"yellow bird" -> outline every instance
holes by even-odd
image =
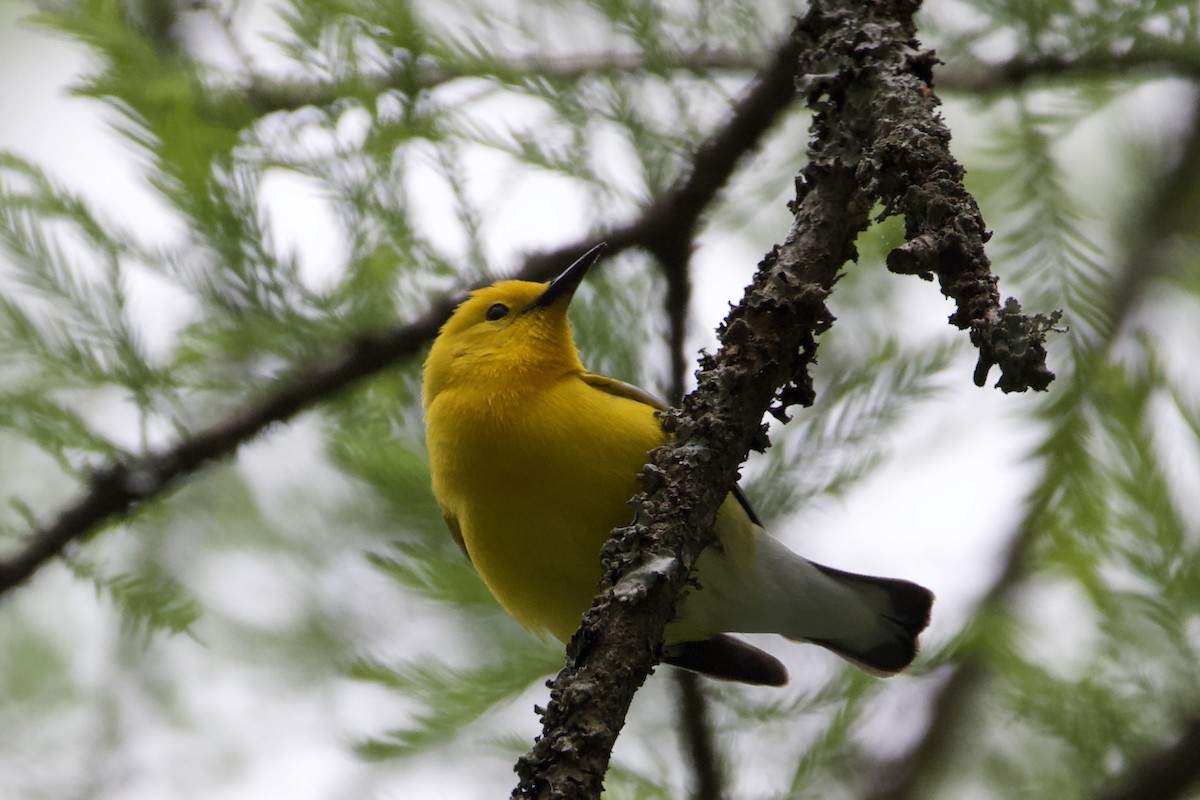
[[[509,280],[472,292],[443,326],[424,365],[423,392],[433,489],[450,531],[499,603],[526,628],[568,642],[596,593],[601,573],[599,551],[613,528],[631,523],[632,513],[626,502],[641,489],[636,477],[652,449],[668,441],[655,414],[666,406],[635,386],[588,372],[581,362],[566,315],[571,297],[603,248],[596,246],[549,284]],[[736,486],[717,513],[716,542],[701,553],[695,576],[700,588],[686,592],[666,633],[664,661],[721,679],[782,686],[788,674],[778,659],[727,633],[769,632],[823,646],[873,674],[889,676],[909,665],[917,653],[917,636],[928,623],[933,594],[908,581],[857,575],[821,566],[796,555],[768,534]]]

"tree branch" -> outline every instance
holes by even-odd
[[[1184,797],[1189,788],[1196,786],[1200,779],[1200,714],[1187,722],[1177,740],[1163,749],[1151,754],[1115,783],[1112,789],[1100,796],[1100,800],[1173,800]]]
[[[1113,299],[1111,313],[1114,327],[1119,328],[1139,306],[1149,288],[1157,281],[1167,276],[1176,265],[1172,258],[1180,234],[1195,233],[1195,214],[1200,207],[1200,90],[1194,95],[1188,125],[1180,139],[1178,152],[1172,162],[1166,164],[1151,192],[1134,212],[1139,217],[1130,229],[1129,240],[1116,273],[1117,279],[1109,295]]]
[[[941,777],[950,755],[961,740],[961,733],[976,718],[974,703],[992,674],[983,657],[974,649],[964,655],[931,704],[931,715],[924,734],[918,744],[901,760],[881,767],[878,784],[869,796],[870,800],[914,800],[926,796],[929,786]],[[1023,584],[1029,569],[1029,556],[1040,530],[1037,520],[1046,511],[1041,505],[1027,509],[1017,534],[1009,545],[1002,568],[971,618],[986,624],[1002,619],[1014,595]],[[986,634],[998,639],[1003,633],[993,625]],[[991,647],[1002,646],[992,640]]]
[[[244,86],[216,95],[215,100],[231,99],[250,103],[259,114],[297,110],[306,106],[324,107],[352,96],[370,102],[387,91],[411,93],[432,89],[459,79],[491,76],[510,83],[535,78],[564,83],[573,83],[592,75],[611,73],[635,73],[657,70],[697,72],[712,70],[757,72],[764,68],[761,57],[733,51],[698,49],[651,59],[641,52],[613,52],[551,57],[532,55],[432,63],[422,58],[398,63],[386,72],[355,76],[352,80],[332,81],[279,79],[256,73],[249,75]]]
[[[964,327],[985,322],[987,313],[999,304],[991,274],[979,275],[984,230],[972,200],[958,182],[962,172],[944,147],[948,136],[933,112],[936,102],[928,87],[931,54],[918,54],[912,19],[916,2],[816,1],[793,34],[802,54],[797,67],[815,116],[808,164],[797,181],[793,227],[786,241],[765,257],[747,293],[719,330],[720,353],[702,357],[697,387],[665,421],[673,443],[655,451],[643,475],[648,490],[632,501],[638,512],[633,526],[616,530],[605,550],[603,588],[567,649],[571,661],[551,684],[550,705],[542,711],[543,731],[531,750],[518,761],[515,798],[598,798],[612,748],[634,693],[657,662],[662,634],[702,548],[707,544],[715,515],[748,452],[768,445],[761,417],[768,410],[782,419],[789,405],[809,405],[815,398],[808,368],[815,355],[815,338],[833,322],[824,302],[843,264],[854,255],[854,238],[867,224],[874,203],[918,217],[909,223],[933,254],[953,249],[971,258],[967,269],[942,264],[944,287],[953,286]],[[932,223],[934,213],[915,207],[908,195],[926,193],[933,182],[940,198],[960,217],[974,210],[974,227],[964,232]]]
[[[1159,40],[1152,47],[1141,46],[1122,53],[1102,51],[1059,56],[1047,55],[1034,58],[1018,57],[1005,62],[990,64],[979,62],[957,65],[956,69],[940,72],[936,84],[938,89],[945,92],[959,92],[985,96],[1022,89],[1034,83],[1064,78],[1094,77],[1098,78],[1121,77],[1137,74],[1149,76],[1176,76],[1195,80],[1200,79],[1200,51],[1193,47],[1172,45]]]
[[[1192,218],[1186,211],[1199,203],[1194,176],[1200,172],[1200,96],[1193,103],[1191,124],[1179,145],[1178,158],[1160,175],[1157,185],[1142,204],[1138,223],[1131,228],[1133,241],[1119,260],[1106,295],[1113,301],[1102,337],[1088,343],[1087,349],[1076,354],[1077,364],[1098,357],[1113,345],[1149,284],[1165,272],[1176,233],[1187,230]],[[986,687],[991,674],[981,654],[967,651],[933,702],[929,724],[920,742],[903,760],[881,769],[882,781],[870,796],[872,800],[907,800],[928,796],[930,787],[938,782],[956,746],[961,743],[961,733],[977,718],[973,713],[975,700]],[[1028,562],[1054,491],[1046,489],[1046,482],[1067,467],[1051,464],[1044,467],[1038,490],[1014,537],[999,575],[972,617],[977,620],[992,620],[1008,613],[1014,594],[1020,589],[1028,573]],[[1130,778],[1130,785],[1146,785],[1149,778]],[[1122,797],[1158,797],[1155,793],[1116,795]],[[1063,413],[1080,413],[1077,407]]]
[[[709,702],[697,673],[677,668],[672,676],[678,699],[678,718],[677,727],[691,776],[690,800],[720,800],[724,795],[724,766],[712,725]],[[686,392],[687,360],[686,349],[687,317],[691,294],[691,252],[688,246],[659,250],[657,256],[666,281],[666,289],[663,299],[663,309],[668,322],[667,338],[670,361],[670,380],[665,396],[674,404],[678,404]],[[794,67],[788,63],[781,66],[789,73]]]
[[[678,668],[674,673],[674,683],[678,693],[680,718],[679,727],[681,731],[686,757],[691,766],[692,784],[689,800],[721,800],[725,795],[722,757],[717,748],[710,713],[710,708],[700,675]]]
[[[974,200],[961,183],[965,171],[949,152],[950,132],[928,104],[929,97],[917,90],[890,96],[893,105],[869,117],[866,109],[859,109],[878,134],[870,149],[862,151],[859,169],[875,187],[885,208],[879,218],[901,214],[905,219],[906,243],[889,253],[886,264],[893,273],[918,275],[930,281],[936,274],[943,294],[953,299],[958,307],[949,322],[968,332],[979,353],[974,379],[982,387],[992,366],[999,365],[1001,373],[997,386],[1005,391],[1045,390],[1055,375],[1046,368],[1045,334],[1056,324],[1059,316],[1023,316],[1019,302],[1011,298],[1001,305],[996,279],[983,246],[991,235]],[[810,80],[810,104],[844,93],[849,107],[863,101],[846,85],[819,75]],[[932,68],[936,60],[932,52],[918,52],[891,54],[909,65],[908,83],[917,78],[932,84]],[[834,143],[832,156],[840,155],[841,143]],[[839,73],[843,81],[853,74]]]
[[[452,309],[452,304],[444,299],[417,321],[379,334],[361,337],[344,346],[340,351],[285,378],[258,402],[247,405],[213,425],[187,437],[171,447],[142,457],[115,462],[92,473],[84,494],[57,515],[53,522],[33,533],[23,550],[0,564],[0,594],[17,586],[72,542],[85,539],[112,521],[135,512],[139,505],[168,491],[181,479],[213,461],[228,456],[272,424],[287,421],[319,400],[329,397],[362,378],[376,373],[402,358],[416,353],[433,337]]]

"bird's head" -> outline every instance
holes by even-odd
[[[423,397],[426,408],[438,393],[453,386],[475,384],[498,393],[518,388],[535,386],[539,380],[556,378],[565,373],[581,371],[582,367],[567,318],[567,308],[575,291],[604,248],[602,243],[593,248],[548,284],[507,279],[473,292],[455,310],[435,340],[425,365],[423,383]]]

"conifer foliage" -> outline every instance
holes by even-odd
[[[812,648],[766,641],[794,676],[781,691],[686,680],[661,667],[637,694],[602,780],[608,798],[1198,798],[1200,769],[1200,392],[1193,348],[1200,329],[1200,6],[1191,2],[926,2],[900,68],[931,82],[904,96],[940,109],[975,217],[952,216],[926,189],[959,181],[952,168],[925,182],[902,150],[924,131],[872,128],[861,141],[885,142],[864,155],[854,137],[899,107],[849,78],[831,42],[795,33],[798,16],[915,11],[912,3],[584,0],[485,2],[66,0],[15,4],[0,34],[0,85],[21,86],[39,59],[67,52],[81,65],[56,101],[97,120],[68,153],[0,127],[0,783],[13,798],[505,796],[517,782],[510,769],[534,743],[547,679],[565,664],[561,646],[533,638],[500,611],[449,537],[430,493],[418,392],[422,353],[462,291],[505,275],[543,281],[600,239],[611,252],[574,301],[571,314],[588,366],[673,398],[687,394],[696,365],[719,362],[718,327],[745,285],[786,259],[793,214],[840,168],[857,187],[810,341],[801,336],[797,370],[770,410],[769,448],[744,464],[742,483],[769,527],[799,551],[847,569],[905,575],[940,595],[921,658],[909,673],[886,682],[867,678]],[[1000,276],[993,315],[964,316],[964,273]],[[1018,342],[1037,342],[1056,379],[1017,380]],[[882,51],[865,24],[848,51],[860,66]],[[90,170],[111,157],[123,180],[100,186]],[[949,229],[986,247],[935,250]]]

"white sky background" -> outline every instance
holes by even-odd
[[[145,727],[127,763],[108,766],[124,773],[117,796],[130,800],[204,797],[213,800],[313,800],[353,796],[466,798],[507,792],[514,782],[506,765],[490,759],[467,771],[420,759],[391,767],[361,763],[345,747],[352,736],[386,730],[403,708],[398,699],[341,679],[316,692],[270,685],[271,678],[190,639],[159,636],[147,653],[121,651],[115,643],[117,627],[110,608],[58,566],[50,566],[0,608],[0,615],[35,612],[58,631],[79,657],[84,685],[137,679],[137,658],[165,659],[203,729],[184,734],[153,717],[125,719],[122,724]],[[1031,478],[1021,465],[1033,438],[1007,418],[1032,400],[970,386],[970,360],[949,374],[954,384],[937,411],[926,410],[901,430],[891,461],[844,501],[808,510],[796,526],[775,533],[813,559],[849,570],[906,577],[932,587],[939,597],[927,642],[943,641],[953,635],[991,579],[998,556],[1022,511],[1017,502]],[[109,130],[101,104],[67,96],[66,89],[89,64],[83,48],[15,22],[31,9],[27,3],[1,0],[0,22],[0,146],[41,165],[54,179],[89,198],[109,218],[137,226],[151,237],[171,232],[150,230],[164,217],[140,181],[139,166],[129,146]],[[311,281],[320,282],[324,264],[344,258],[335,226],[307,181],[280,173],[264,185],[277,238],[296,253]],[[582,232],[578,202],[541,183],[527,182],[510,198],[504,223],[491,226],[497,263],[516,266],[515,254],[576,239]],[[698,294],[692,319],[696,347],[712,343],[711,329],[738,296],[765,248],[709,236],[696,256]],[[289,503],[289,491],[310,474],[318,433],[302,421],[249,446],[237,459],[243,475],[271,503]],[[246,601],[245,613],[271,620],[287,616],[288,576],[258,574],[259,567],[229,561],[212,575],[211,591],[200,590],[205,602],[240,597]],[[911,278],[883,277],[914,297],[922,336],[964,336],[943,322],[952,309],[933,286]],[[393,616],[381,611],[376,622],[379,639],[399,644],[396,622],[403,619],[404,645],[432,646],[439,635],[436,611],[421,605]],[[146,286],[141,307],[147,330],[158,332],[164,342],[182,323],[188,308]],[[364,584],[364,603],[400,601],[354,550],[345,554],[344,578]],[[215,737],[245,760],[227,769],[206,748]],[[945,111],[953,131],[972,126],[971,116],[952,104]],[[1046,601],[1048,618],[1072,613],[1070,598]],[[770,649],[789,658],[809,657],[777,640]],[[523,727],[535,732],[531,694]],[[780,207],[778,239],[786,233],[787,213]],[[963,528],[963,520],[989,520],[989,525]],[[414,620],[414,614],[428,614],[428,625]],[[1091,180],[1104,180],[1103,170],[1093,170]]]

